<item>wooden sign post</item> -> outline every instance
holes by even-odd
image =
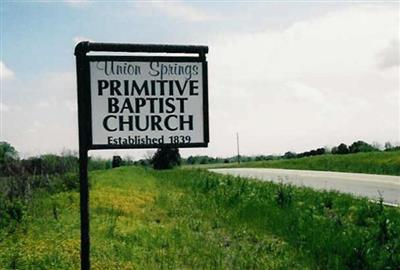
[[[88,172],[88,151],[98,149],[127,149],[173,147],[177,148],[186,147],[207,147],[209,140],[208,107],[208,76],[206,56],[209,47],[203,46],[125,44],[81,42],[75,47],[78,97],[80,196],[81,238],[81,269],[90,269],[89,203]],[[122,55],[113,55],[112,52],[124,53]]]

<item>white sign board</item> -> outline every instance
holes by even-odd
[[[138,148],[169,146],[183,147],[206,146],[208,142],[208,125],[207,68],[205,62],[180,58],[150,57],[90,56],[89,60],[91,101],[92,145],[113,148],[123,147]]]

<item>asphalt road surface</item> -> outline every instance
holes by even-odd
[[[340,192],[353,194],[354,195],[367,197],[373,200],[379,200],[381,194],[385,203],[400,205],[400,176],[375,175],[371,174],[350,173],[302,170],[272,169],[246,168],[227,168],[225,169],[210,169],[210,171],[219,173],[252,178],[280,183],[287,183],[299,186],[305,186],[323,190],[336,190]]]

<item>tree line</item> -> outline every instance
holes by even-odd
[[[386,142],[383,149],[379,145],[375,144],[368,144],[366,141],[358,140],[349,145],[342,143],[338,145],[331,148],[325,147],[314,149],[308,151],[297,153],[292,151],[288,151],[281,155],[267,155],[245,156],[234,156],[226,158],[211,157],[204,155],[190,156],[187,158],[182,160],[182,164],[186,164],[190,165],[201,164],[229,163],[237,162],[239,158],[240,162],[262,161],[282,159],[288,159],[299,158],[329,154],[339,155],[363,152],[386,151],[400,151],[400,146],[396,146],[389,142]]]

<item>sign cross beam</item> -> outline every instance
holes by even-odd
[[[130,52],[137,53],[135,52],[154,53],[168,53],[191,54],[198,54],[201,56],[205,56],[208,52],[208,46],[184,45],[144,44],[136,44],[114,43],[102,43],[83,41],[78,44],[75,49],[75,55],[84,55],[90,51],[97,52]]]

